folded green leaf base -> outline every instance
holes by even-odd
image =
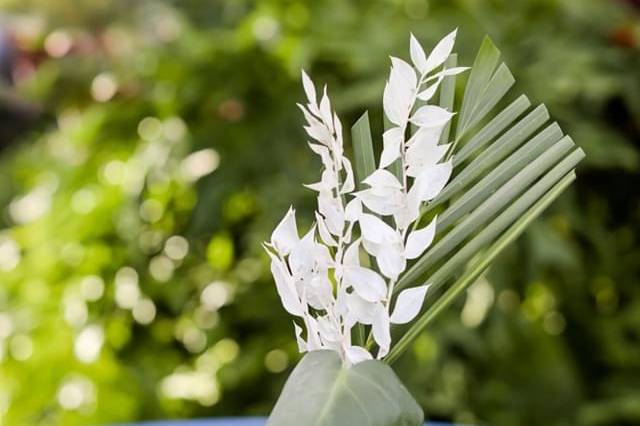
[[[307,354],[292,372],[267,422],[267,426],[418,426],[424,423],[424,415],[422,410],[389,366],[379,361],[372,360],[362,362],[350,368],[345,368],[336,352],[332,351],[315,351]]]

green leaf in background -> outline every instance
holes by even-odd
[[[342,362],[334,351],[315,351],[307,354],[292,372],[267,422],[267,426],[420,426],[425,419],[422,410],[395,374],[392,369],[382,362],[372,360],[362,362],[350,368],[343,367]]]
[[[352,141],[355,161],[355,175],[357,184],[362,186],[362,181],[376,170],[368,112],[364,112],[361,116],[351,128]],[[355,326],[355,334],[356,344],[361,345],[365,344],[365,326],[359,323]]]
[[[354,154],[356,181],[360,185],[362,185],[362,180],[374,172],[376,168],[369,121],[368,112],[365,112],[352,127],[351,131]]]

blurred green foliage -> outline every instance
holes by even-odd
[[[482,35],[488,32],[502,49],[522,91],[544,104],[588,155],[575,186],[477,283],[460,304],[419,339],[397,369],[431,418],[497,425],[636,425],[640,423],[640,201],[637,189],[640,184],[640,17],[634,1],[595,0],[443,1],[427,0],[323,1],[151,1],[2,0],[2,69],[7,82],[1,87],[0,229],[0,425],[81,425],[154,418],[267,414],[297,358],[291,321],[280,306],[259,244],[292,202],[309,214],[314,199],[299,183],[313,181],[318,169],[307,149],[296,104],[302,97],[297,72],[304,66],[319,81],[326,81],[344,122],[352,122],[366,107],[371,111],[376,132],[382,127],[380,100],[390,53],[406,57],[408,34],[412,30],[427,46],[453,27],[460,26],[459,49],[462,63],[469,63]],[[23,129],[18,139],[9,130]]]

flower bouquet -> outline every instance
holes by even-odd
[[[377,163],[366,112],[350,130],[354,162],[346,156],[342,123],[331,105],[326,86],[320,94],[307,74],[302,71],[302,81],[308,102],[299,105],[304,116],[311,150],[320,157],[323,168],[319,181],[305,186],[318,194],[314,225],[300,238],[293,208],[289,210],[264,246],[271,259],[271,270],[284,308],[295,317],[293,326],[300,352],[308,352],[290,376],[267,422],[270,426],[295,425],[421,425],[425,418],[421,409],[390,367],[429,323],[485,271],[493,259],[575,179],[574,168],[584,155],[550,118],[544,105],[532,108],[527,96],[504,100],[514,81],[509,69],[499,61],[500,53],[487,37],[482,44],[471,68],[458,67],[454,48],[456,30],[442,39],[428,55],[413,34],[410,38],[410,62],[391,56],[391,71],[382,97],[386,124]],[[456,100],[456,80],[467,74],[462,99]]]

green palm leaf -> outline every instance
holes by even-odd
[[[510,103],[504,99],[514,84],[514,78],[505,64],[499,62],[500,53],[489,38],[484,38],[466,83],[455,125],[443,132],[443,141],[453,141],[450,153],[454,166],[454,173],[451,181],[438,197],[423,208],[423,217],[430,218],[439,211],[438,232],[439,238],[427,252],[409,268],[396,285],[394,293],[406,287],[432,283],[423,314],[402,336],[385,359],[389,363],[394,362],[427,325],[441,312],[450,305],[461,292],[484,272],[494,258],[528,226],[568,185],[575,178],[574,169],[585,154],[569,137],[564,135],[557,123],[551,121],[547,109],[542,105],[532,108],[528,98],[522,94]],[[455,103],[455,76],[445,77],[440,92],[440,105],[451,110]],[[368,133],[368,122],[365,130],[361,119],[353,133]],[[355,143],[356,158],[362,155],[363,144]],[[453,54],[447,62],[447,67],[455,66],[457,59]],[[369,170],[356,168],[361,177]],[[507,105],[503,108],[498,107],[502,103]]]

